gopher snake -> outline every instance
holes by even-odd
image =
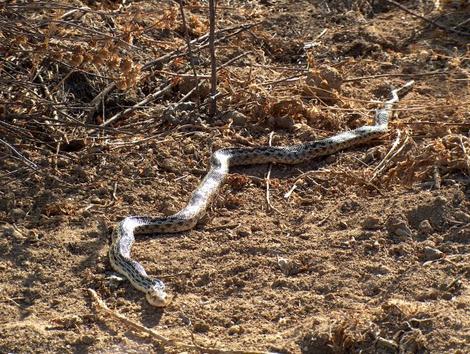
[[[286,164],[298,164],[312,159],[317,156],[328,155],[340,150],[366,142],[379,136],[388,131],[388,121],[394,104],[399,101],[398,92],[411,86],[414,81],[410,81],[400,88],[391,91],[392,98],[384,103],[384,107],[375,113],[375,125],[365,126],[324,139],[286,147],[232,148],[218,150],[212,154],[211,159],[210,169],[198,187],[193,193],[187,205],[179,212],[171,216],[155,218],[139,216],[129,216],[122,220],[117,226],[113,234],[113,240],[109,252],[109,256],[112,267],[127,278],[135,288],[145,293],[149,303],[158,307],[164,307],[167,303],[164,283],[160,280],[149,278],[142,265],[130,257],[131,248],[134,242],[134,231],[139,234],[172,233],[188,230],[194,227],[198,221],[204,214],[207,207],[228,174],[229,168],[233,166],[271,163]]]

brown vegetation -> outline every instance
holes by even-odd
[[[216,115],[209,115],[211,65],[209,49],[209,9],[206,1],[6,1],[0,7],[0,352],[101,352],[204,351],[202,347],[265,351],[317,353],[368,352],[387,353],[468,352],[470,341],[470,177],[469,7],[466,1],[365,0],[295,1],[218,1],[215,35],[218,83]],[[151,307],[127,282],[115,283],[107,257],[110,230],[122,217],[132,214],[170,214],[181,208],[204,174],[211,152],[221,147],[268,145],[287,145],[331,135],[372,122],[373,113],[391,90],[411,79],[416,81],[414,88],[398,105],[388,136],[375,143],[295,167],[273,166],[270,178],[270,206],[266,201],[266,165],[236,169],[227,181],[203,225],[183,235],[141,237],[133,252],[151,274],[163,278],[174,298],[163,312]],[[164,337],[146,336],[96,309],[88,288],[93,289],[108,307]],[[186,347],[163,341],[162,337],[185,343]],[[186,27],[180,14],[183,3]]]

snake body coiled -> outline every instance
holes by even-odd
[[[389,119],[394,104],[399,101],[398,92],[408,88],[415,82],[411,81],[400,88],[391,91],[392,98],[384,103],[384,107],[376,112],[374,125],[364,126],[323,139],[285,147],[229,148],[215,151],[211,157],[209,171],[191,196],[187,205],[177,213],[170,216],[154,218],[141,216],[128,216],[118,224],[113,233],[109,256],[113,269],[125,276],[135,288],[145,293],[148,301],[152,306],[163,307],[167,304],[167,296],[164,283],[160,280],[150,278],[141,264],[131,258],[131,249],[134,242],[134,234],[174,233],[192,229],[203,216],[207,207],[216,194],[228,173],[230,167],[244,165],[264,164],[268,163],[293,165],[308,161],[319,156],[329,155],[341,150],[367,142],[380,136],[387,132]]]

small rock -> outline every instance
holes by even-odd
[[[251,227],[252,232],[256,232],[261,231],[264,229],[260,226],[262,225],[256,225],[256,224]]]
[[[193,327],[195,332],[200,333],[204,333],[208,332],[210,328],[208,324],[204,322],[202,322],[198,321],[194,323]],[[230,329],[229,330],[230,332]]]
[[[26,216],[26,214],[22,209],[18,208],[13,208],[15,209],[11,209],[10,214],[9,212],[11,218],[15,221],[18,221],[22,219]]]
[[[228,334],[230,335],[234,335],[238,334],[239,335],[243,333],[244,331],[243,327],[242,327],[238,325],[232,325],[228,330]]]
[[[288,276],[293,274],[297,272],[298,270],[298,268],[297,264],[288,259],[280,257],[278,257],[278,265],[284,275]]]
[[[288,130],[292,129],[294,125],[294,121],[292,117],[288,116],[281,116],[279,117],[272,117],[269,119],[269,123],[273,128],[278,129],[284,129]]]
[[[252,231],[248,228],[242,228],[237,231],[238,236],[241,237],[247,237],[251,235],[252,233]]]
[[[406,221],[396,216],[393,216],[388,219],[386,226],[389,233],[389,234],[394,235],[401,237],[410,237],[412,236],[412,232],[408,225]]]
[[[348,224],[346,222],[342,221],[341,220],[338,224],[339,228],[342,228],[340,229],[344,230],[348,229]]]
[[[7,211],[15,207],[15,198],[14,194],[10,193],[0,198],[0,211]]]
[[[170,158],[166,158],[160,163],[160,167],[166,171],[171,172],[177,172],[178,170],[178,164],[175,159]]]
[[[372,273],[374,274],[383,275],[387,274],[391,272],[391,270],[389,267],[379,264],[381,265],[378,265],[367,267],[367,270]]]
[[[373,216],[369,216],[367,217],[366,217],[362,225],[364,229],[369,230],[376,230],[381,228],[381,226],[382,222],[380,218]]]
[[[76,340],[75,343],[79,345],[87,345],[87,346],[91,345],[97,341],[98,339],[98,338],[92,335],[83,335]]]
[[[411,237],[412,235],[412,233],[410,229],[406,227],[407,228],[399,228],[395,229],[394,233],[398,236],[403,237]]]
[[[444,253],[437,249],[430,247],[426,246],[428,247],[424,247],[423,251],[425,260],[427,261],[439,259],[443,257],[444,255]]]
[[[429,221],[429,220],[426,219],[420,222],[419,227],[420,232],[426,235],[429,235],[433,233],[434,231],[434,230],[432,226]]]
[[[240,112],[236,111],[229,111],[224,114],[223,118],[226,119],[232,120],[234,126],[245,126],[248,120],[247,116]]]
[[[128,193],[129,194],[124,194],[122,195],[123,201],[129,204],[133,204],[135,202],[136,198],[134,194]]]
[[[154,176],[154,171],[152,167],[148,166],[144,168],[141,173],[142,177],[150,177]]]

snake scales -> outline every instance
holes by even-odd
[[[134,242],[134,233],[139,234],[172,233],[188,230],[194,227],[198,221],[204,214],[207,207],[223,182],[231,166],[272,163],[283,164],[298,164],[319,156],[332,154],[340,150],[369,141],[387,132],[389,119],[394,104],[399,101],[398,92],[410,88],[414,81],[410,81],[400,88],[391,91],[391,99],[385,102],[383,108],[376,111],[374,125],[364,126],[323,139],[285,147],[231,148],[218,150],[211,155],[210,169],[190,198],[188,204],[181,210],[175,214],[170,216],[154,218],[142,216],[128,216],[118,224],[113,233],[109,256],[112,267],[127,278],[135,288],[145,293],[147,299],[150,304],[159,307],[164,307],[167,303],[167,296],[164,283],[160,280],[150,278],[141,264],[131,258],[131,249]]]

